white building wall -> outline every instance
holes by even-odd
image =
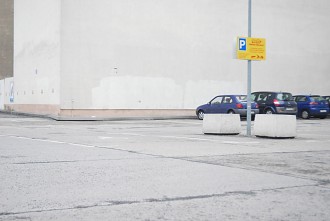
[[[18,104],[49,104],[60,105],[60,109],[193,109],[218,94],[246,93],[247,62],[233,59],[233,40],[238,36],[247,36],[247,0],[228,1],[224,0],[168,0],[164,1],[148,0],[15,0],[15,87],[18,94],[15,100]],[[252,36],[267,38],[267,61],[252,63],[252,90],[275,90],[299,93],[330,94],[330,83],[328,79],[330,66],[330,47],[327,43],[327,37],[330,33],[328,26],[330,19],[330,2],[326,0],[303,1],[299,0],[264,0],[253,1]]]
[[[253,90],[275,90],[288,91],[297,94],[330,94],[330,71],[330,44],[327,44],[328,38],[330,34],[330,13],[330,1],[326,0],[315,0],[311,1],[301,0],[264,0],[260,1],[253,1],[253,26],[252,35],[265,37],[267,40],[267,62],[254,62],[252,67],[253,73]]]
[[[247,2],[242,0],[232,1],[170,0],[166,1],[100,0],[67,0],[62,3],[62,92],[62,108],[152,108],[194,108],[217,94],[236,93],[246,93],[246,61],[234,60],[232,56],[233,38],[247,34]],[[283,0],[275,1],[273,0],[253,1],[252,34],[256,37],[264,37],[267,41],[267,62],[253,62],[252,70],[253,90],[276,90],[300,93],[330,94],[330,81],[328,81],[329,57],[330,46],[325,43],[330,32],[328,26],[330,17],[327,13],[330,9],[330,3],[325,0],[307,1],[295,0],[291,1]]]
[[[14,8],[15,14],[14,37],[14,67],[15,89],[15,105],[29,104],[40,105],[51,105],[59,107],[60,101],[60,12],[61,1],[57,0],[15,0]]]
[[[232,59],[233,37],[246,32],[244,19],[247,15],[247,5],[240,1],[226,1],[212,0],[207,2],[199,0],[178,0],[156,1],[144,0],[138,1],[128,0],[124,1],[120,0],[67,0],[62,2],[62,46],[61,50],[62,108],[100,108],[107,109],[118,108],[141,109],[192,108],[219,93],[245,93],[245,64]]]

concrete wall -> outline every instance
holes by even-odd
[[[59,110],[60,98],[60,10],[61,2],[57,0],[15,0],[15,33],[14,42],[15,40],[14,54],[15,100],[16,110],[21,110],[28,111],[30,105],[34,113],[39,105],[41,109],[53,109],[53,111]]]
[[[253,1],[253,28],[252,35],[265,37],[267,40],[267,62],[254,62],[252,67],[253,73],[253,90],[274,90],[289,91],[296,94],[304,93],[321,94],[330,94],[330,82],[329,78],[330,60],[330,44],[327,44],[328,38],[330,31],[329,25],[330,21],[330,1],[326,0],[315,0],[311,1],[301,0],[264,0],[260,1]]]
[[[4,80],[0,80],[0,110],[4,110],[5,95],[5,91]]]
[[[12,0],[0,0],[0,79],[3,79],[7,77],[13,77],[13,22],[14,24],[13,15],[13,9],[14,1]]]
[[[62,2],[62,19],[61,84],[62,88],[61,101],[62,108],[97,108],[162,109],[166,108],[171,109],[193,108],[197,105],[220,93],[245,93],[245,64],[232,59],[232,43],[235,36],[246,32],[244,19],[247,15],[247,6],[241,1],[232,2],[213,0],[207,2],[199,0],[175,0],[159,1],[143,0],[139,1],[127,0],[97,0],[68,0]]]
[[[232,2],[213,0],[207,2],[199,0],[164,1],[102,0],[70,0],[62,2],[62,70],[61,74],[62,84],[61,108],[98,108],[102,109],[123,108],[135,109],[144,108],[156,109],[171,108],[183,109],[194,108],[199,104],[207,101],[216,94],[239,93],[246,93],[246,62],[232,59],[232,42],[235,37],[247,34],[247,2],[242,0]],[[253,1],[253,36],[267,38],[267,62],[253,62],[252,72],[253,78],[253,90],[276,90],[303,93],[330,94],[330,81],[328,81],[329,57],[330,46],[325,43],[330,31],[327,27],[330,17],[327,13],[330,9],[330,4],[327,0],[306,1],[266,0],[259,2]],[[79,79],[80,84],[75,83]]]
[[[61,109],[193,109],[198,105],[208,101],[217,94],[246,93],[247,62],[233,59],[233,40],[238,36],[247,36],[247,1],[243,0],[228,1],[176,0],[159,1],[155,0],[61,0],[15,0],[15,87],[18,93],[15,100],[19,104],[43,104],[60,105]],[[330,2],[326,0],[303,1],[299,0],[253,1],[252,33],[253,37],[264,37],[267,41],[267,61],[252,63],[252,90],[276,90],[300,93],[330,94],[330,83],[328,79],[330,66],[330,49],[326,39],[330,32],[328,25],[330,21]]]

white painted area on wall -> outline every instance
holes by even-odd
[[[16,93],[15,96],[15,104],[60,104],[60,82],[60,9],[61,1],[55,0],[15,0],[14,11],[15,9],[14,42],[14,72]]]
[[[125,108],[136,109],[172,109],[170,108],[181,109],[183,108],[183,92],[180,86],[175,83],[172,79],[143,77],[135,76],[125,76],[123,77],[110,77],[102,81],[99,87],[93,89],[93,96],[92,98],[94,107],[102,109],[121,109]]]
[[[172,79],[143,77],[126,76],[124,77],[111,77],[104,79],[99,86],[93,89],[93,107],[101,109],[121,109],[125,108],[136,109],[193,109],[202,102],[206,103],[217,94],[229,94],[237,92],[237,88],[241,87],[241,82],[233,82],[211,81],[202,80],[197,82],[193,81],[189,81],[182,85],[177,84]],[[208,99],[201,100],[200,97],[204,97]]]

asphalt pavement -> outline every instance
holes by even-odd
[[[242,133],[238,135],[223,136],[219,135],[203,135],[202,130],[202,121],[195,119],[134,120],[108,121],[57,121],[45,118],[0,114],[0,220],[84,220],[177,220],[298,220],[315,221],[330,220],[330,118],[305,120],[297,119],[297,137],[293,139],[271,139],[246,136],[246,122],[242,121]]]

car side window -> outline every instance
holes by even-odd
[[[225,96],[222,101],[222,103],[227,104],[229,104],[233,102],[231,97],[229,96]]]
[[[256,99],[257,94],[251,94],[251,101],[255,101]]]
[[[266,101],[267,99],[268,94],[266,93],[260,93],[257,99],[257,101]]]
[[[211,105],[217,104],[221,104],[223,97],[216,97],[211,101]]]
[[[296,102],[303,102],[307,101],[307,98],[304,96],[299,96],[298,98],[297,96]]]
[[[268,93],[270,94],[267,94],[266,100],[271,99],[272,95],[272,93]]]

